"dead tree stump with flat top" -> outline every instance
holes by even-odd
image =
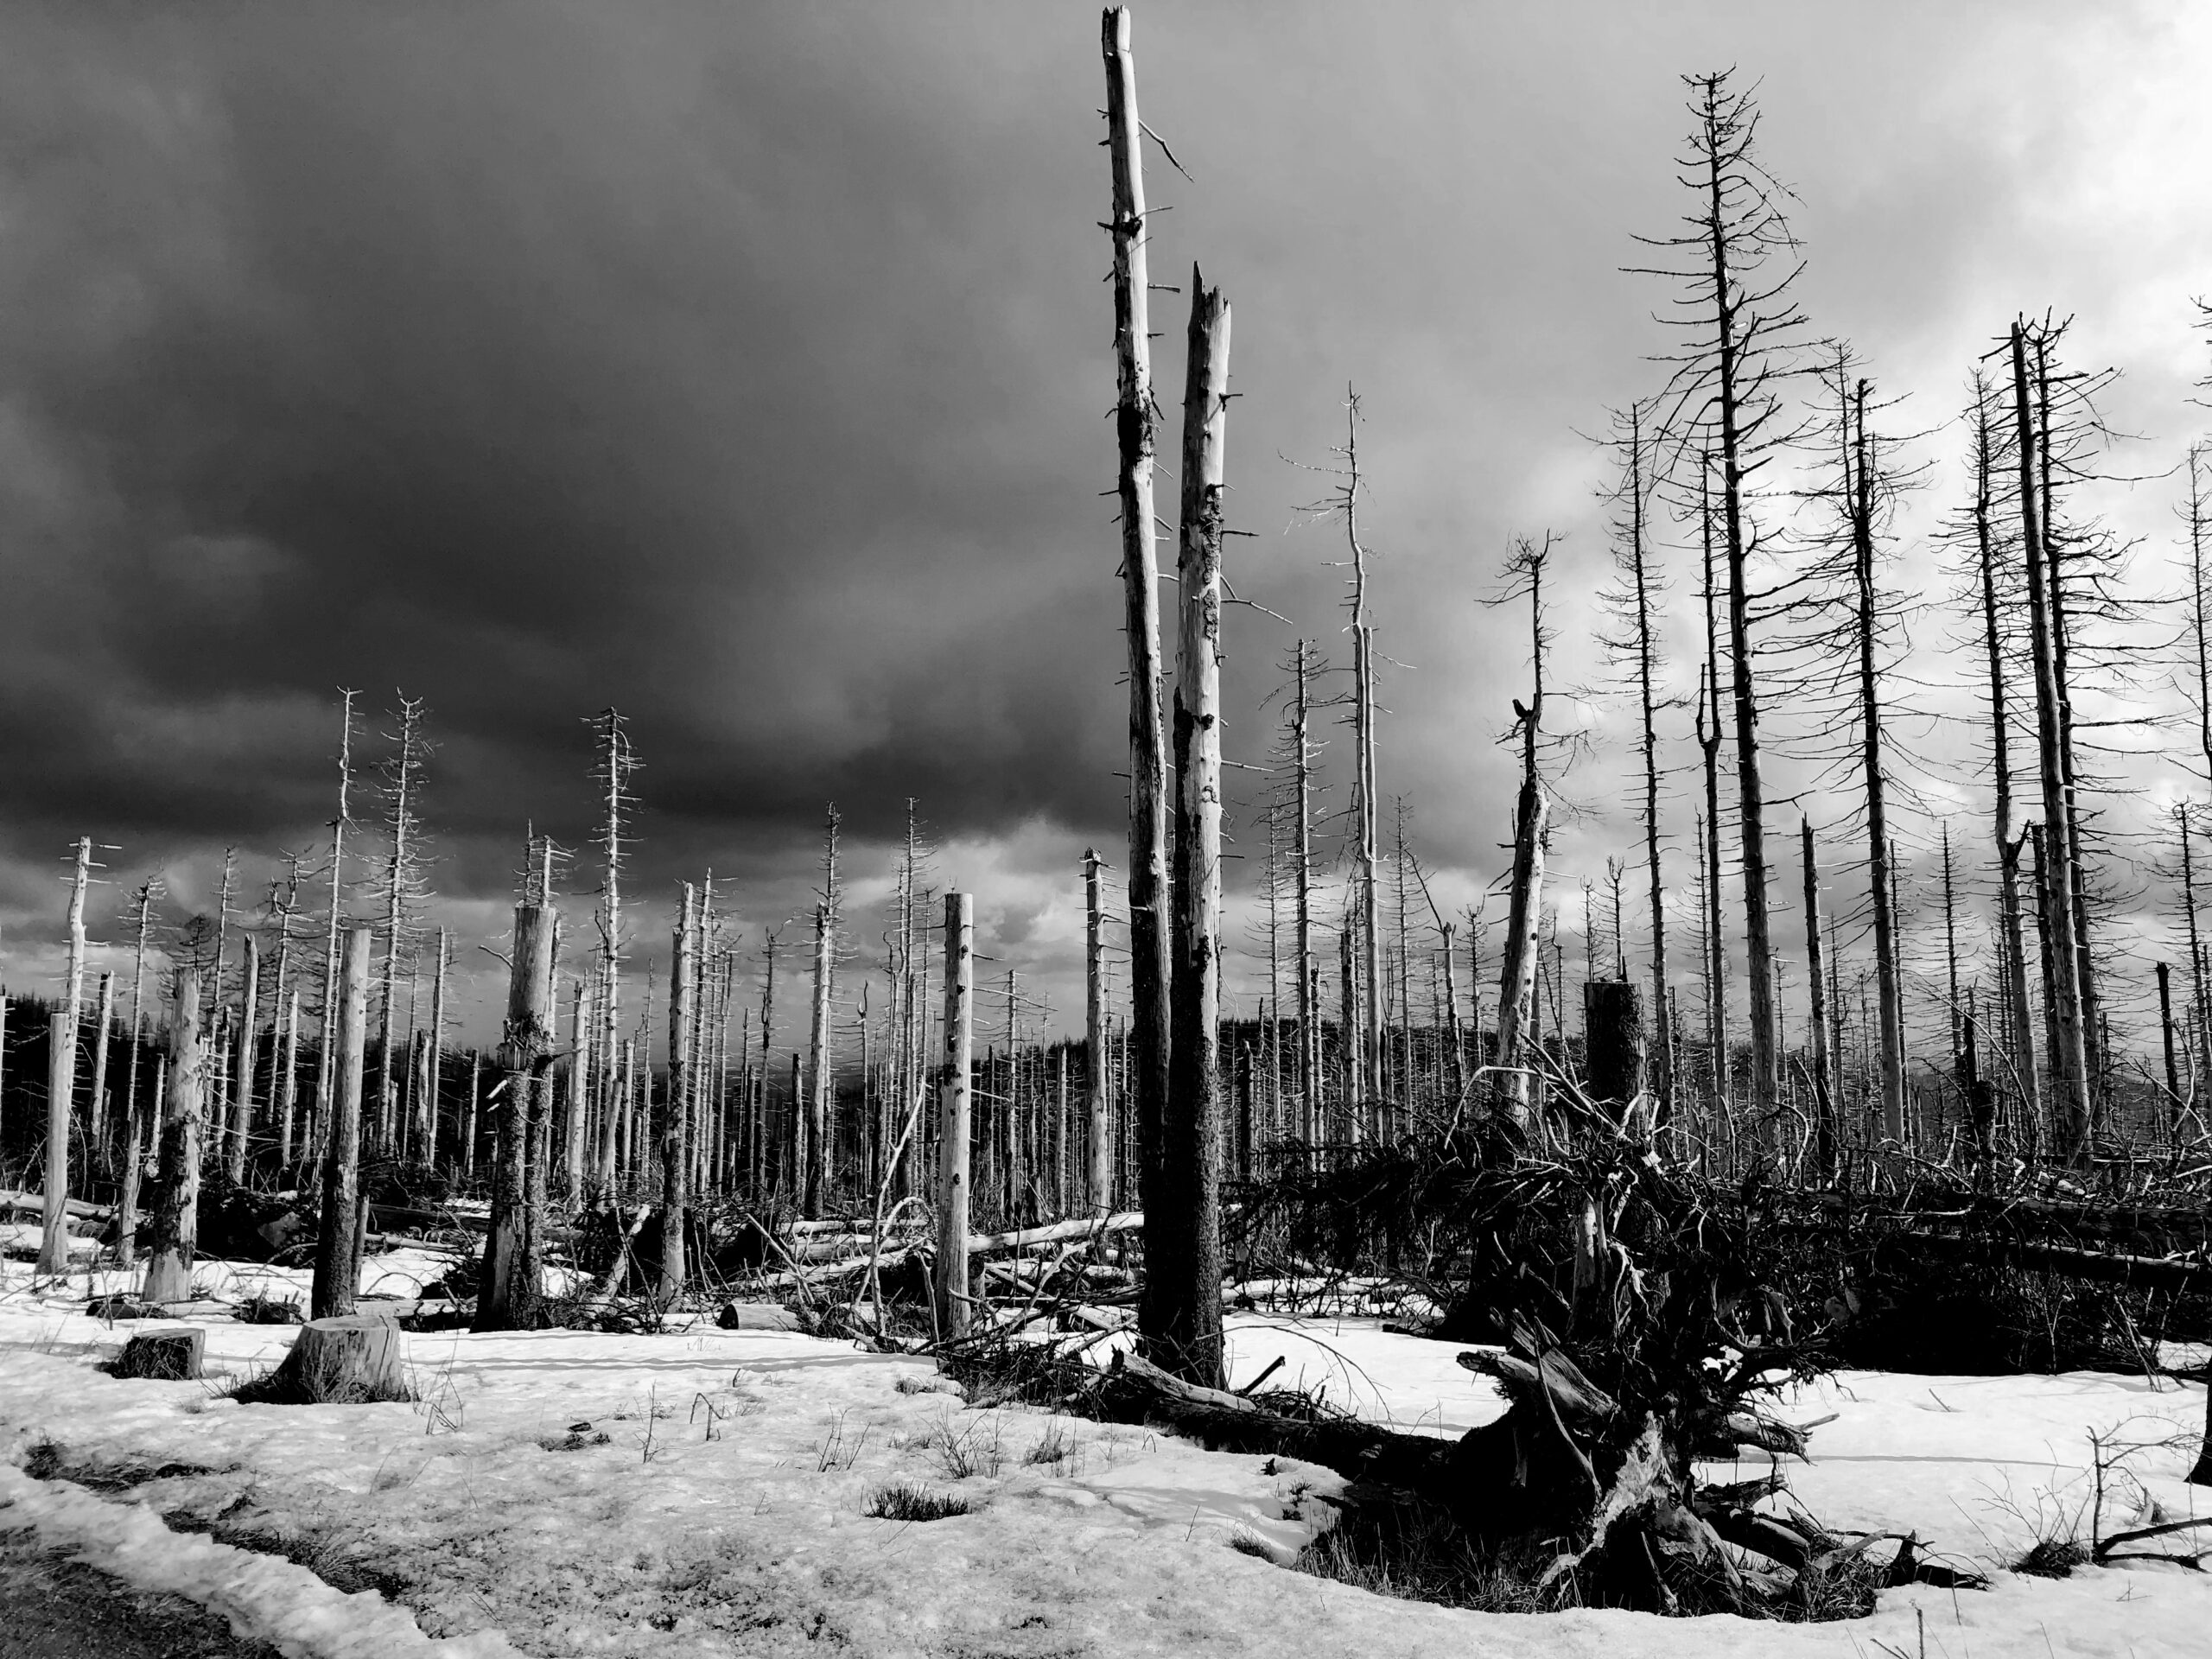
[[[205,1331],[194,1325],[140,1332],[130,1338],[113,1365],[113,1374],[119,1378],[160,1380],[196,1380],[202,1376]]]

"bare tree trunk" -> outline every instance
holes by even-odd
[[[293,1163],[297,1096],[297,1050],[300,1007],[300,990],[296,983],[290,989],[287,1001],[281,1044],[280,1076],[278,1083],[279,1117],[279,1168],[289,1173]]]
[[[827,1181],[830,1111],[830,986],[832,947],[829,905],[824,901],[816,906],[814,962],[810,1046],[810,1087],[805,1108],[803,1136],[802,1214],[808,1219],[820,1218]]]
[[[359,1167],[372,930],[367,924],[351,926],[344,938],[333,1096],[325,1140],[316,1257],[311,1291],[311,1316],[316,1319],[353,1313],[359,1287],[355,1241],[359,1218]]]
[[[2007,1007],[2006,1038],[2021,1115],[2031,1126],[2039,1120],[2042,1111],[2040,1077],[2029,995],[2019,874],[2024,834],[2015,829],[2005,681],[1997,594],[1991,507],[1993,487],[1993,436],[1989,419],[1987,387],[1978,380],[1975,388],[1976,416],[1974,524],[1991,702],[1995,839],[1999,874],[1999,944]]]
[[[1300,639],[1296,646],[1296,690],[1293,729],[1296,831],[1294,870],[1297,896],[1296,932],[1300,973],[1300,1141],[1310,1147],[1323,1137],[1321,1040],[1318,988],[1319,964],[1313,944],[1312,904],[1313,879],[1308,658],[1307,642]]]
[[[340,966],[340,939],[345,832],[348,821],[353,690],[343,690],[339,809],[333,824],[331,880],[321,1017],[319,1025],[318,1069],[315,1103],[315,1119],[309,1139],[309,1163],[319,1166],[323,1160],[334,1103],[334,1081],[338,1047],[337,1033]]]
[[[480,1278],[479,1300],[471,1329],[480,1332],[527,1328],[534,1319],[542,1287],[527,1271],[533,1225],[528,1212],[537,1085],[550,1053],[547,1022],[553,1003],[556,939],[551,907],[535,892],[515,907],[508,1001],[497,1063],[504,1075],[498,1086],[490,1218]]]
[[[669,1053],[661,1120],[658,1127],[662,1176],[661,1241],[658,1294],[664,1303],[671,1304],[682,1294],[686,1280],[685,1234],[688,1211],[687,1111],[692,1056],[689,1052],[696,895],[692,883],[684,882],[679,918],[671,941]]]
[[[1084,1200],[1091,1211],[1101,1216],[1110,1212],[1113,1116],[1108,1069],[1104,975],[1103,913],[1101,861],[1095,849],[1085,849],[1086,952],[1086,1010],[1085,1014],[1087,1132]]]
[[[42,1236],[35,1270],[41,1274],[65,1274],[68,1266],[67,1219],[72,1109],[81,1012],[81,989],[86,945],[84,912],[92,862],[90,837],[81,837],[77,844],[72,894],[68,908],[68,944],[64,990],[50,1021],[47,1141],[44,1169]]]
[[[107,1166],[105,1100],[114,998],[114,975],[105,971],[99,976],[93,1042],[93,1071],[88,1113],[88,1166],[96,1159],[101,1166]]]
[[[973,918],[971,895],[948,892],[944,912],[945,1069],[940,1103],[936,1274],[937,1323],[941,1339],[965,1335],[969,1325],[968,1218],[970,1204],[970,1123],[973,1034]]]
[[[1167,925],[1166,758],[1162,735],[1158,586],[1153,481],[1155,436],[1149,347],[1146,210],[1128,10],[1118,6],[1104,12],[1103,29],[1113,193],[1114,299],[1117,366],[1118,483],[1130,704],[1129,856],[1127,878],[1131,966],[1128,1068],[1138,1127],[1140,1192],[1147,1210],[1164,1176],[1162,1140],[1171,1044],[1167,990],[1171,968]]]
[[[1830,1092],[1829,1079],[1831,1039],[1823,966],[1824,956],[1819,877],[1814,834],[1808,821],[1801,820],[1801,833],[1814,1083],[1815,1163],[1823,1179],[1834,1178],[1837,1165],[1836,1103]]]
[[[260,974],[258,941],[251,934],[245,936],[240,1028],[236,1053],[236,1068],[226,1152],[226,1170],[233,1186],[245,1181],[252,1117],[252,1102],[258,1045],[257,1007]]]
[[[1732,1071],[1727,1034],[1727,954],[1722,913],[1719,807],[1719,750],[1724,735],[1719,709],[1718,634],[1715,627],[1713,521],[1709,488],[1710,457],[1701,457],[1700,492],[1703,562],[1706,661],[1697,716],[1696,734],[1702,757],[1705,792],[1704,877],[1706,906],[1708,1039],[1712,1049],[1715,1112],[1724,1122],[1731,1117]]]
[[[2020,493],[2037,689],[2038,737],[2045,832],[2040,839],[2049,898],[2044,911],[2050,944],[2050,1002],[2054,1028],[2052,1127],[2058,1154],[2070,1161],[2082,1154],[2088,1134],[2089,1084],[2073,908],[2069,832],[2072,812],[2060,732],[2061,692],[2057,679],[2046,570],[2047,553],[2037,512],[2037,431],[2030,410],[2024,328],[2016,321],[2011,334],[2021,476]]]
[[[196,1203],[200,1176],[204,1046],[201,1037],[200,975],[188,968],[177,976],[162,1085],[156,1171],[149,1209],[147,1268],[142,1294],[148,1302],[163,1305],[188,1300],[196,1247]]]
[[[158,1096],[143,1113],[140,1110],[138,1082],[141,1059],[145,959],[149,939],[153,883],[143,882],[137,893],[137,928],[133,981],[130,1053],[126,1087],[126,1146],[118,1211],[117,1265],[126,1268],[133,1265],[142,1184],[147,1162],[152,1152],[153,1128],[160,1111]],[[0,997],[0,1028],[4,1027],[4,997]]]
[[[1533,1094],[1529,1072],[1529,1039],[1533,1021],[1538,946],[1537,918],[1541,912],[1548,799],[1535,775],[1532,753],[1524,756],[1524,772],[1517,804],[1507,937],[1499,992],[1497,1065],[1499,1069],[1501,1102],[1505,1110],[1524,1128],[1531,1126]]]
[[[1223,1386],[1219,1192],[1224,1155],[1219,1042],[1220,855],[1222,753],[1220,724],[1221,553],[1230,310],[1218,289],[1208,289],[1194,267],[1183,437],[1181,522],[1178,577],[1179,622],[1173,721],[1176,785],[1170,1088],[1161,1136],[1163,1169],[1146,1205],[1146,1259],[1139,1325],[1148,1357],[1179,1376],[1206,1388]]]

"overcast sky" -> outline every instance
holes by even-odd
[[[593,827],[588,715],[621,708],[642,758],[634,925],[663,952],[671,884],[713,868],[750,932],[805,909],[824,805],[844,813],[857,954],[874,956],[890,849],[913,797],[937,845],[936,879],[975,891],[986,951],[1080,1020],[1081,849],[1120,858],[1125,733],[1109,408],[1113,390],[1097,8],[1094,5],[12,5],[0,18],[0,967],[16,990],[52,982],[73,838],[116,845],[94,927],[111,939],[125,886],[163,869],[178,918],[207,905],[226,844],[256,872],[327,836],[341,684],[379,715],[403,690],[430,707],[432,880],[484,987],[528,827],[581,844]],[[1848,336],[1924,429],[1950,418],[1971,364],[2019,309],[2076,314],[2075,358],[2126,371],[2109,404],[2139,474],[2170,467],[2207,416],[2185,402],[2208,361],[2188,301],[2212,286],[2212,12],[2169,4],[1306,5],[1147,5],[1135,27],[1142,111],[1193,177],[1150,155],[1154,281],[1185,285],[1194,259],[1234,306],[1231,579],[1295,626],[1232,612],[1227,679],[1230,758],[1266,759],[1279,661],[1300,632],[1342,658],[1335,531],[1295,525],[1358,385],[1386,679],[1381,787],[1404,796],[1441,902],[1464,904],[1498,875],[1513,760],[1495,745],[1527,670],[1520,618],[1484,607],[1515,535],[1562,532],[1562,677],[1591,668],[1589,594],[1603,575],[1605,411],[1656,388],[1664,285],[1620,271],[1681,212],[1682,73],[1731,65],[1760,86],[1767,162],[1796,189],[1804,304],[1818,332]],[[1568,891],[1629,841],[1618,711],[1576,710],[1601,741],[1564,786],[1592,812],[1561,840]],[[1948,506],[1957,434],[1936,433],[1929,491],[1900,527],[1900,578],[1939,588],[1915,546]],[[2171,588],[2171,480],[2105,502]],[[1179,391],[1183,296],[1155,296],[1163,403]],[[1899,697],[1942,699],[1940,657]],[[569,873],[578,911],[599,880],[588,855]]]

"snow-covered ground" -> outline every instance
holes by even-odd
[[[1588,1611],[1535,1618],[1471,1614],[1369,1595],[1227,1548],[1238,1536],[1289,1552],[1327,1522],[1335,1476],[1296,1464],[1205,1452],[1164,1436],[1019,1409],[972,1409],[937,1385],[929,1364],[780,1332],[411,1336],[418,1405],[241,1408],[209,1384],[118,1382],[93,1370],[133,1329],[84,1317],[85,1274],[50,1297],[29,1292],[28,1263],[0,1262],[0,1527],[30,1526],[126,1579],[188,1594],[297,1655],[771,1655],[841,1649],[867,1656],[1481,1656],[1919,1655],[1946,1656],[2185,1656],[2212,1648],[2212,1579],[2171,1567],[2088,1568],[2062,1582],[1999,1573],[1990,1592],[1891,1591],[1872,1619],[1807,1627]],[[1791,1483],[1808,1509],[1832,1525],[1918,1533],[1940,1556],[1990,1567],[2088,1501],[2091,1430],[2171,1443],[2130,1459],[2150,1499],[2177,1517],[2212,1505],[2181,1481],[2204,1409],[2202,1387],[2107,1376],[1948,1379],[1845,1373],[1785,1403],[1801,1421],[1834,1412]],[[1456,1367],[1452,1346],[1386,1332],[1377,1321],[1243,1313],[1232,1325],[1237,1381],[1283,1357],[1275,1376],[1412,1428],[1456,1433],[1498,1408],[1488,1384]],[[32,1446],[52,1441],[69,1465],[200,1465],[102,1495],[19,1471]],[[291,1335],[285,1327],[209,1323],[210,1370],[237,1374],[274,1364]],[[972,1512],[927,1523],[868,1519],[870,1499],[899,1481],[965,1497]],[[444,1268],[435,1253],[372,1257],[363,1281],[407,1296]],[[205,1287],[224,1296],[304,1291],[302,1274],[209,1267]],[[179,1513],[214,1527],[211,1536],[175,1535],[156,1517]],[[370,1588],[346,1595],[323,1581],[391,1586],[414,1618]],[[2107,1530],[2134,1521],[2138,1498],[2115,1498]]]

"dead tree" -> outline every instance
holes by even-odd
[[[1610,652],[1626,664],[1639,715],[1639,744],[1643,771],[1642,817],[1651,934],[1651,1007],[1657,1020],[1656,1084],[1659,1119],[1663,1122],[1672,1101],[1674,1059],[1665,1011],[1668,976],[1659,787],[1660,771],[1656,715],[1663,701],[1656,683],[1661,653],[1656,638],[1657,603],[1666,588],[1649,546],[1648,513],[1655,480],[1652,468],[1653,435],[1646,430],[1643,405],[1639,403],[1615,419],[1616,444],[1624,462],[1622,479],[1614,492],[1613,556],[1618,584],[1601,596],[1619,629],[1605,639]]]
[[[1103,47],[1106,74],[1108,137],[1113,181],[1113,285],[1117,381],[1117,477],[1130,703],[1129,857],[1126,880],[1130,942],[1131,998],[1126,1061],[1138,1128],[1139,1183],[1142,1205],[1152,1208],[1154,1187],[1163,1178],[1161,1134],[1171,1046],[1167,989],[1170,974],[1167,903],[1166,755],[1162,735],[1160,655],[1154,484],[1156,409],[1150,380],[1146,210],[1129,14],[1126,7],[1114,7],[1103,16]]]
[[[616,1128],[621,1113],[620,1081],[612,1060],[620,1046],[620,983],[622,946],[620,882],[625,841],[624,810],[629,803],[628,785],[637,763],[621,715],[611,706],[596,717],[597,779],[603,791],[604,816],[599,839],[603,872],[598,919],[600,977],[598,1046],[602,1058],[598,1079],[601,1125],[596,1183],[602,1192],[612,1192],[616,1183]]]
[[[1309,1147],[1318,1143],[1323,1134],[1321,1103],[1323,1081],[1318,988],[1319,958],[1314,947],[1313,922],[1312,748],[1309,734],[1312,657],[1308,642],[1301,639],[1296,643],[1294,661],[1295,696],[1290,734],[1295,830],[1292,855],[1296,896],[1296,931],[1300,986],[1300,1140]]]
[[[67,915],[68,941],[62,997],[54,1009],[49,1029],[47,1144],[44,1164],[43,1227],[35,1270],[40,1275],[65,1274],[68,1266],[67,1223],[72,1108],[81,1014],[81,990],[86,946],[84,910],[92,863],[91,839],[81,836],[75,849],[73,877]]]
[[[260,962],[258,941],[250,933],[245,938],[240,1030],[236,1055],[236,1069],[226,1153],[226,1172],[232,1185],[244,1184],[252,1119],[252,1101],[257,1059]]]
[[[155,1180],[149,1205],[146,1272],[141,1294],[149,1303],[163,1304],[189,1300],[196,1247],[196,1205],[200,1176],[205,1050],[201,1034],[200,975],[189,966],[179,971],[175,983],[166,1064],[162,1085]]]
[[[93,1069],[87,1115],[88,1163],[96,1159],[102,1166],[106,1165],[106,1099],[111,1035],[114,1007],[114,975],[105,971],[99,976],[93,1040]]]
[[[332,823],[331,887],[327,913],[326,963],[322,985],[322,1008],[319,1031],[317,1080],[315,1098],[315,1118],[308,1159],[312,1166],[321,1162],[334,1097],[333,1090],[337,1053],[340,959],[340,921],[343,901],[345,845],[351,777],[350,752],[353,691],[341,689],[342,711],[338,812]]]
[[[1146,1201],[1146,1264],[1140,1303],[1140,1329],[1148,1357],[1172,1373],[1205,1387],[1223,1385],[1219,1191],[1224,1155],[1219,1042],[1222,768],[1220,690],[1223,504],[1230,325],[1230,307],[1194,266],[1184,419],[1178,597],[1179,620],[1173,724],[1176,788],[1170,1088],[1160,1134],[1162,1167]]]
[[[2041,1087],[2027,978],[2019,871],[2025,831],[2016,829],[2004,615],[2018,600],[2008,586],[2005,606],[2000,607],[1994,512],[1997,444],[1992,410],[1993,390],[1978,369],[1974,380],[1974,494],[1970,518],[1989,689],[1993,779],[1993,825],[1999,874],[1999,932],[2005,1006],[2005,1033],[2012,1073],[2024,1122],[2032,1126],[2041,1116]]]
[[[693,884],[685,881],[671,945],[669,1052],[661,1114],[658,1128],[661,1173],[661,1243],[657,1294],[671,1306],[682,1294],[687,1274],[685,1237],[689,1206],[688,1160],[688,1107],[692,1056],[690,1052],[696,895]]]
[[[1084,1198],[1090,1212],[1103,1216],[1111,1211],[1112,1107],[1108,1075],[1104,973],[1103,913],[1101,860],[1094,849],[1085,849],[1086,1098],[1087,1128]]]
[[[526,1166],[534,1150],[531,1119],[539,1080],[550,1061],[551,1046],[547,1027],[553,1001],[556,931],[550,904],[533,883],[514,912],[508,1001],[498,1061],[504,1076],[494,1089],[497,1105],[491,1202],[473,1330],[480,1332],[525,1328],[534,1322],[542,1287],[528,1249],[537,1229],[528,1213],[531,1183]]]
[[[947,893],[944,913],[944,1068],[939,1108],[935,1311],[938,1335],[948,1339],[965,1334],[969,1325],[969,1219],[970,1203],[970,1128],[973,1050],[973,910],[970,894]]]
[[[1830,1087],[1831,1052],[1830,1011],[1827,1002],[1819,876],[1814,832],[1808,820],[1800,820],[1813,1072],[1815,1165],[1823,1177],[1833,1177],[1837,1166],[1837,1105]]]
[[[344,942],[332,1104],[324,1141],[317,1246],[311,1293],[311,1318],[321,1319],[353,1313],[359,1287],[359,1233],[362,1224],[359,1170],[372,929],[363,923],[349,929]]]
[[[810,1093],[805,1110],[804,1154],[802,1173],[802,1210],[806,1219],[818,1218],[824,1201],[832,1154],[829,1142],[833,1128],[834,1059],[832,1050],[831,1005],[835,950],[839,817],[834,804],[828,810],[825,836],[823,894],[816,907],[814,963],[810,1048]]]
[[[2039,842],[2047,894],[2044,910],[2050,943],[2048,968],[2052,1041],[2052,1127],[2059,1155],[2071,1160],[2085,1150],[2089,1128],[2090,1087],[2073,892],[2072,794],[2061,728],[2063,690],[2058,671],[2050,598],[2054,590],[2041,512],[2042,490],[2037,460],[2041,433],[2031,409],[2025,325],[2016,320],[2010,334],[2023,543],[2030,601],[2031,650],[2035,669],[2038,747],[2044,830]]]
[[[384,906],[384,962],[381,972],[378,1038],[377,1138],[380,1148],[396,1148],[399,1130],[392,1058],[395,1001],[401,962],[412,955],[412,911],[420,896],[419,790],[426,749],[420,728],[425,704],[401,695],[399,705],[399,731],[390,738],[398,747],[385,765],[384,786],[392,847],[379,883]]]
[[[1527,705],[1515,698],[1513,732],[1521,747],[1522,779],[1516,800],[1506,947],[1500,980],[1497,1052],[1501,1109],[1524,1129],[1532,1127],[1534,1095],[1530,1077],[1545,851],[1549,800],[1541,776],[1545,656],[1548,638],[1543,616],[1541,587],[1552,543],[1548,535],[1541,547],[1524,537],[1508,565],[1508,600],[1525,594],[1530,603],[1533,688]]]
[[[1856,729],[1867,841],[1867,862],[1879,1039],[1879,1095],[1884,1136],[1895,1142],[1905,1138],[1906,1083],[1901,976],[1888,807],[1891,766],[1886,748],[1883,683],[1897,645],[1904,610],[1881,579],[1881,550],[1898,494],[1912,480],[1887,459],[1895,442],[1869,427],[1872,388],[1846,346],[1838,346],[1821,377],[1833,409],[1833,468],[1806,496],[1829,520],[1814,533],[1819,553],[1802,575],[1807,596],[1800,604],[1820,625],[1800,645],[1818,653],[1815,684],[1844,709],[1837,721]]]
[[[1722,918],[1722,856],[1720,844],[1720,751],[1724,730],[1719,711],[1719,648],[1715,619],[1714,552],[1709,457],[1700,457],[1699,506],[1703,575],[1702,593],[1706,650],[1694,728],[1702,762],[1704,806],[1700,860],[1708,1040],[1715,1115],[1725,1124],[1731,1117],[1732,1076],[1727,1033],[1727,951]]]
[[[142,1184],[160,1110],[158,1099],[141,1112],[138,1084],[143,1030],[143,1007],[146,957],[156,880],[143,881],[136,896],[137,929],[125,1109],[125,1151],[118,1203],[117,1253],[118,1265],[127,1268],[133,1264]]]
[[[1694,126],[1679,168],[1696,202],[1677,235],[1638,240],[1671,253],[1679,263],[1651,271],[1681,284],[1676,323],[1688,334],[1669,388],[1668,429],[1711,451],[1719,467],[1721,518],[1728,579],[1728,624],[1750,1000],[1752,1103],[1764,1119],[1777,1108],[1779,1071],[1753,641],[1751,561],[1759,538],[1748,511],[1747,481],[1792,435],[1783,427],[1779,385],[1805,323],[1789,292],[1802,264],[1781,204],[1789,193],[1767,172],[1755,153],[1758,110],[1751,93],[1733,89],[1729,71],[1687,76]],[[1780,277],[1770,277],[1765,267],[1777,257],[1791,263]]]

